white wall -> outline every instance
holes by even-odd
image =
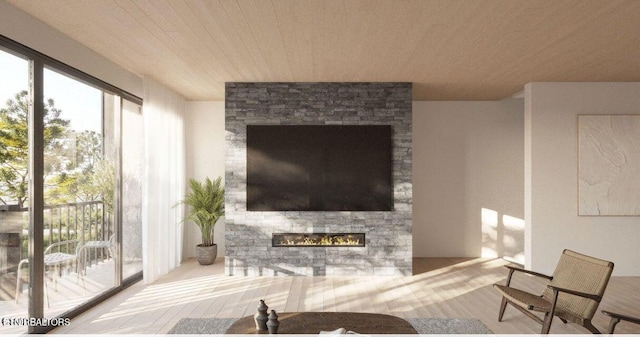
[[[91,75],[119,88],[139,97],[142,97],[143,86],[141,77],[126,70],[56,30],[4,1],[0,1],[0,34],[37,51]]]
[[[525,191],[526,195],[525,216],[528,228],[526,244],[531,253],[526,265],[535,270],[551,273],[563,249],[567,248],[615,262],[614,276],[640,276],[640,217],[578,216],[577,180],[577,119],[579,114],[640,114],[640,83],[531,83],[525,87],[525,126],[527,135],[526,148],[527,162]]]
[[[186,179],[193,178],[201,180],[207,177],[214,179],[225,174],[225,113],[224,102],[186,102],[185,116],[186,154]],[[184,225],[185,231],[183,243],[183,258],[195,257],[195,245],[200,243],[201,238],[199,230],[193,223],[188,222]],[[224,218],[219,221],[214,230],[214,240],[218,245],[218,257],[224,256],[225,249],[224,238]]]
[[[496,102],[413,102],[413,215],[414,257],[486,257],[503,256],[523,262],[524,242],[523,217],[524,169],[523,144],[524,140],[523,125],[524,108],[522,99],[510,99]]]

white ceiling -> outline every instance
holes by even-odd
[[[525,83],[537,81],[640,81],[640,0],[322,0],[218,0],[8,0],[9,2],[137,75],[148,75],[174,89],[190,100],[224,100],[224,81],[405,81],[414,83],[414,100],[499,100],[521,91]]]

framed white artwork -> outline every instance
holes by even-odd
[[[640,115],[578,115],[578,122],[578,216],[640,216]]]

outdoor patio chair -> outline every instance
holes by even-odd
[[[115,234],[107,240],[101,240],[87,241],[83,244],[78,247],[78,256],[80,257],[81,267],[82,272],[86,274],[87,255],[86,253],[91,250],[107,250],[107,258],[114,258]]]
[[[542,325],[542,334],[548,334],[554,316],[560,318],[564,323],[571,322],[581,325],[593,333],[601,333],[591,322],[604,293],[614,266],[613,263],[581,254],[570,250],[564,249],[553,275],[549,276],[513,266],[506,266],[510,271],[505,285],[494,284],[494,288],[503,296],[497,321],[502,321],[507,304],[510,304],[526,315]],[[549,280],[548,285],[541,295],[536,295],[514,288],[510,286],[512,276],[515,271],[522,272]],[[531,312],[539,312],[544,314],[543,320]]]
[[[51,244],[44,250],[44,263],[45,269],[53,267],[54,274],[52,278],[54,282],[54,290],[57,290],[57,278],[61,271],[61,266],[65,266],[68,267],[74,264],[77,274],[77,279],[80,279],[84,290],[85,288],[84,277],[81,276],[78,267],[80,246],[77,240],[68,240]],[[22,287],[22,278],[21,273],[23,265],[28,263],[29,259],[24,259],[19,262],[17,272],[17,282],[16,287],[15,302],[18,303]],[[45,276],[44,283],[45,287],[44,289],[46,306],[49,307],[49,303],[47,281],[46,274]],[[58,248],[64,246],[76,246],[73,249],[74,253],[72,254],[60,251]]]

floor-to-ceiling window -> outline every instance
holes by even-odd
[[[26,314],[26,302],[16,304],[16,296],[20,296],[26,285],[18,277],[17,272],[18,266],[23,267],[26,261],[29,238],[28,226],[29,220],[29,214],[25,211],[29,201],[28,179],[29,157],[28,141],[29,87],[29,63],[27,59],[0,49],[0,234],[0,316],[5,317],[14,313]],[[27,331],[26,326],[15,326],[4,330],[18,333]],[[25,272],[24,277],[29,277]]]
[[[49,318],[38,322],[66,322],[55,317],[71,317],[141,277],[141,219],[142,129],[140,99],[7,39],[1,38],[0,43],[0,124],[0,165],[0,311],[0,317],[16,320],[0,327],[0,332],[43,332],[52,326],[29,326],[19,319],[33,317]]]

